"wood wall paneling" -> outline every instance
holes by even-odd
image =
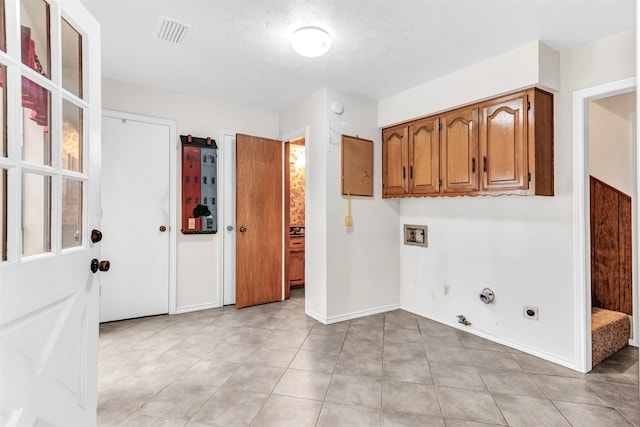
[[[633,316],[632,279],[632,216],[631,198],[623,194],[619,195],[619,241],[620,271],[619,275],[620,279],[620,311]]]
[[[592,176],[590,180],[591,228],[591,276],[592,306],[632,314],[632,283],[631,278],[632,270],[631,237],[631,199],[632,198]]]

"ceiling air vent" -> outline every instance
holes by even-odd
[[[162,17],[158,29],[157,35],[156,37],[160,40],[166,41],[171,43],[178,44],[182,42],[186,36],[192,26],[183,24],[173,20]]]

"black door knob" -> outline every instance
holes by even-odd
[[[247,228],[246,230],[246,227],[242,226],[239,228],[239,231],[243,233],[246,232]]]
[[[109,271],[110,267],[110,263],[108,260],[98,261],[100,260],[94,258],[91,262],[90,267],[91,272],[95,274],[98,270],[101,271],[105,271],[103,272]]]
[[[91,233],[91,241],[94,243],[100,242],[102,239],[102,235],[101,231],[97,230],[98,229],[93,229]]]

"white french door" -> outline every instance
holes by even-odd
[[[78,0],[0,0],[0,95],[0,424],[12,426],[91,426],[96,424],[96,402],[99,275],[90,271],[91,260],[100,258],[100,243],[91,242],[92,230],[100,227],[100,134],[101,118],[99,25]]]

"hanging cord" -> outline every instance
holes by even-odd
[[[329,123],[328,129],[334,133],[339,137],[343,134],[341,132],[348,122],[342,121],[333,125]],[[338,142],[334,142],[333,136],[329,134],[328,140],[329,144],[335,146],[339,145],[339,140]],[[334,128],[334,126],[339,127],[338,129]]]

